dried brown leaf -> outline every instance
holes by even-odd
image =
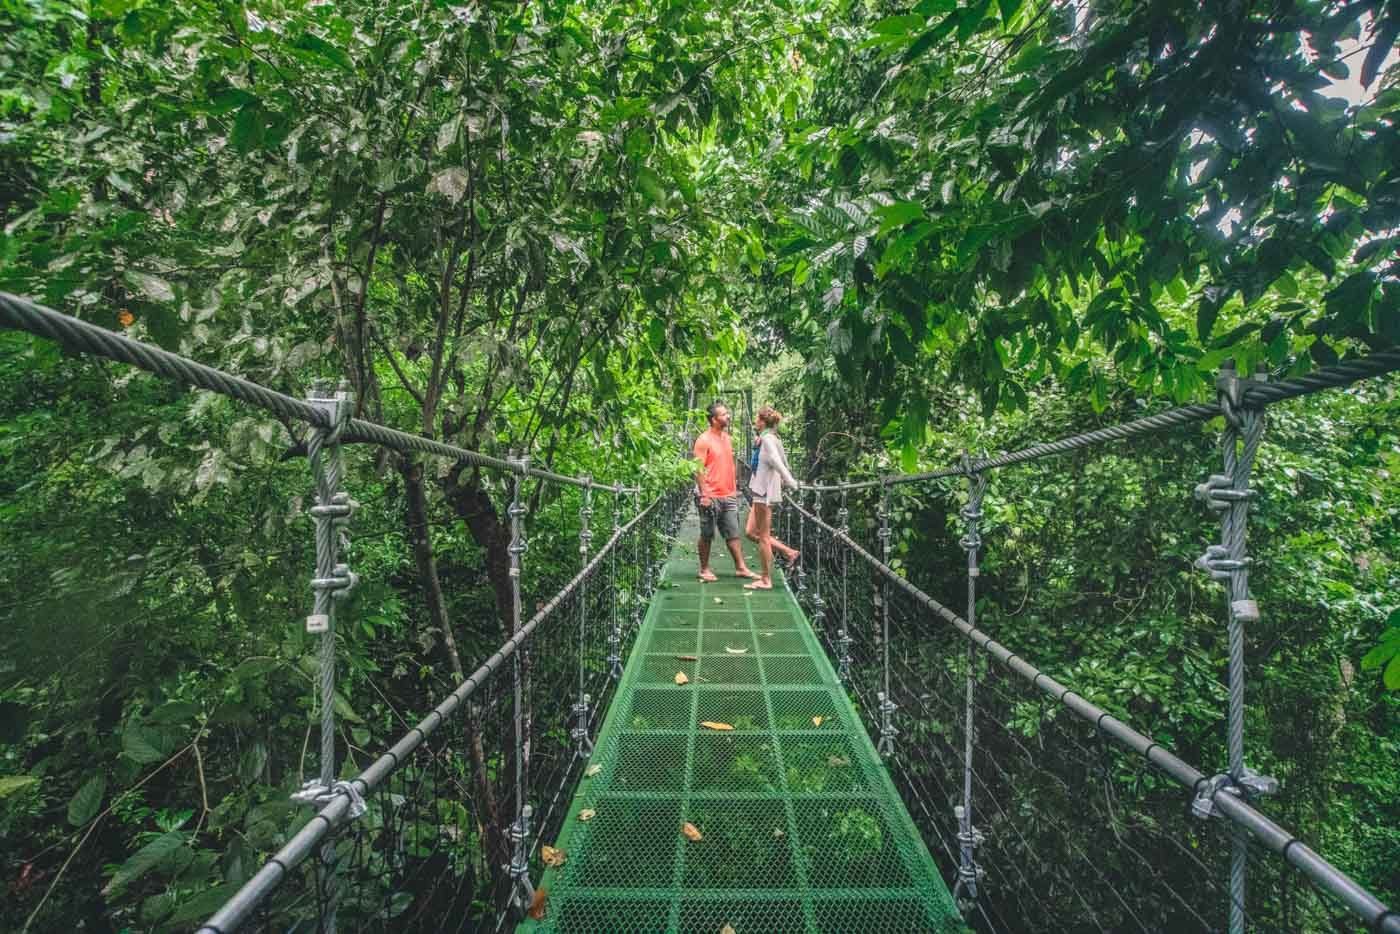
[[[719,934],[737,934],[737,933],[731,924],[726,923],[720,930]]]
[[[689,677],[682,671],[678,671],[675,676],[674,679],[675,684],[682,685],[689,683]]]
[[[547,890],[542,887],[536,889],[532,902],[527,911],[528,917],[533,920],[544,920],[546,913]]]
[[[675,659],[679,661],[692,662],[698,661],[698,656],[690,655],[676,655]]]
[[[708,729],[718,731],[730,731],[735,730],[733,726],[727,723],[710,721],[702,721],[699,725]]]
[[[734,655],[738,655],[747,654],[748,649],[744,647],[732,647],[726,645],[725,650],[726,653]]]
[[[578,815],[578,819],[585,822],[593,819],[596,815],[596,809],[587,808],[580,811]]]
[[[555,867],[561,866],[566,862],[567,858],[565,851],[546,845],[541,845],[541,857],[542,861],[546,866]]]
[[[827,764],[831,767],[842,767],[849,766],[850,761],[847,757],[834,755],[828,757]]]
[[[585,777],[593,777],[599,774],[603,766],[596,764],[589,766],[585,771]]]
[[[826,718],[819,716],[815,716],[812,718],[812,722],[815,727],[820,727]]]
[[[703,840],[703,835],[699,829],[693,824],[689,822],[685,822],[682,827],[682,832],[685,837],[690,840],[696,842]]]

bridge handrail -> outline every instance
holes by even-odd
[[[922,482],[983,472],[1100,444],[1158,432],[1192,423],[1205,421],[1226,414],[1219,403],[1202,403],[1176,407],[1127,422],[1034,445],[993,457],[973,458],[969,464],[959,464],[924,472],[904,474],[891,473],[872,479],[830,484],[812,484],[808,488],[823,492],[846,492]],[[1319,370],[1300,377],[1272,382],[1241,380],[1241,402],[1244,407],[1260,407],[1328,389],[1344,387],[1360,381],[1400,370],[1400,349],[1379,352]]]
[[[949,624],[975,646],[1104,735],[1138,755],[1197,796],[1206,795],[1226,818],[1251,833],[1265,848],[1279,855],[1318,887],[1336,897],[1374,930],[1388,934],[1400,934],[1400,915],[1286,829],[1263,814],[1227,786],[1212,784],[1210,777],[1172,753],[1167,748],[1053,679],[927,594],[854,541],[847,533],[830,525],[795,501],[788,502],[792,508],[852,551],[886,579]]]
[[[67,347],[126,363],[160,376],[249,404],[280,416],[325,429],[333,428],[326,411],[302,400],[156,346],[114,332],[15,295],[0,290],[0,326],[28,332],[55,341]],[[511,473],[521,472],[513,462],[362,419],[350,418],[339,435],[342,442],[372,443],[401,452],[428,454]],[[576,477],[536,467],[527,467],[524,472],[527,476],[556,483],[626,495],[637,493],[639,488],[609,485],[584,477]]]
[[[626,523],[618,528],[590,561],[514,635],[489,657],[446,698],[350,783],[361,798],[375,789],[403,763],[499,669],[582,583],[601,565],[623,539],[661,505],[665,495],[658,497]],[[197,934],[228,934],[239,929],[252,913],[298,865],[314,854],[325,838],[346,823],[353,797],[349,790],[339,790],[332,801],[327,804],[273,856],[212,916],[199,928]]]

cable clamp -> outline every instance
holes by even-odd
[[[877,692],[878,706],[881,716],[881,724],[878,751],[881,756],[887,758],[894,754],[894,740],[899,732],[893,723],[893,714],[897,710],[897,706],[888,696],[885,692]]]
[[[290,796],[295,803],[321,808],[343,794],[349,798],[348,818],[352,820],[360,818],[368,811],[368,806],[354,781],[340,780],[328,787],[318,778],[305,782],[301,789]]]
[[[1248,767],[1244,767],[1238,779],[1227,773],[1222,773],[1212,777],[1196,794],[1191,805],[1192,812],[1197,818],[1206,819],[1220,815],[1215,800],[1219,793],[1233,794],[1246,800],[1262,796],[1272,796],[1278,793],[1280,785],[1276,778],[1260,774]]]
[[[319,380],[314,383],[307,397],[307,402],[314,408],[327,415],[328,425],[318,429],[326,432],[326,444],[339,444],[341,434],[351,418],[354,405],[354,396],[347,381],[340,380],[335,390],[331,390],[329,381]]]
[[[575,758],[586,759],[592,756],[593,748],[589,727],[591,704],[591,695],[583,694],[580,701],[571,706],[572,718],[575,724],[570,731],[570,736],[575,744]]]
[[[1214,511],[1225,511],[1235,502],[1246,501],[1254,497],[1256,491],[1235,489],[1232,477],[1221,474],[1212,474],[1205,482],[1197,485],[1194,490],[1195,497],[1204,502]]]
[[[313,590],[322,591],[330,591],[333,599],[342,600],[348,597],[358,583],[358,575],[349,570],[348,564],[338,563],[334,567],[332,576],[323,578],[317,577],[312,579],[311,586]]]

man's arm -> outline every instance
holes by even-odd
[[[701,469],[695,473],[696,490],[699,495],[699,505],[703,508],[708,508],[711,504],[711,499],[704,494],[701,482],[705,473],[704,464],[706,460],[705,456],[708,446],[702,433],[696,440],[693,447],[693,456],[700,461],[702,465]]]

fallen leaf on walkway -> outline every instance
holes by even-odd
[[[771,637],[776,633],[772,632],[763,632],[759,634],[764,637]]]
[[[693,824],[689,822],[684,822],[682,829],[683,835],[689,840],[697,842],[703,840],[703,836],[700,830]]]
[[[717,604],[721,604],[723,603],[723,599],[718,597],[716,597],[712,599],[714,599],[714,603]]]
[[[589,766],[585,771],[585,776],[590,778],[595,776],[601,772],[603,766],[596,764]]]
[[[547,891],[543,888],[537,888],[535,892],[532,902],[527,911],[527,916],[533,920],[543,920],[546,914],[546,909]]]
[[[828,757],[827,764],[831,767],[844,767],[850,765],[850,761],[848,758],[841,756],[833,755]]]
[[[823,722],[825,718],[820,716],[815,716],[812,718],[812,722],[815,727],[820,727]]]
[[[735,730],[733,726],[729,724],[721,722],[705,721],[701,721],[700,726],[713,730],[720,731],[730,731]]]
[[[675,676],[674,680],[677,685],[684,685],[689,683],[689,677],[682,671],[678,671]]]
[[[726,923],[720,931],[719,934],[737,934],[734,928],[730,924]]]
[[[541,845],[541,857],[542,861],[546,866],[555,867],[561,866],[566,862],[567,858],[566,854],[563,850],[552,847],[548,845]]]
[[[585,822],[591,820],[596,814],[596,810],[592,809],[582,809],[578,815],[578,819]]]
[[[692,662],[698,661],[698,656],[690,655],[676,655],[675,659],[679,661]]]
[[[785,831],[781,828],[775,828],[773,835],[775,839],[782,839],[785,835]]]
[[[743,647],[736,648],[735,647],[726,646],[725,651],[730,654],[737,655],[747,654],[748,649]]]

